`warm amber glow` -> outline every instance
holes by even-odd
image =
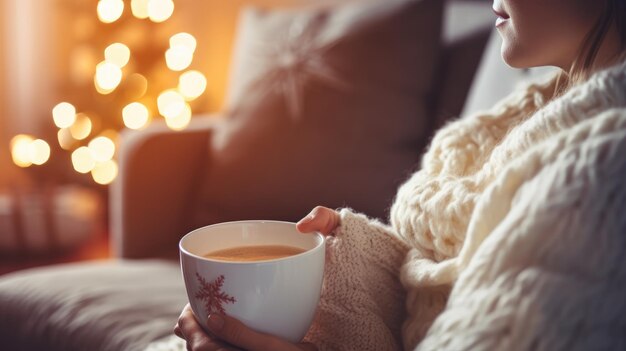
[[[73,152],[71,156],[73,166],[76,171],[80,173],[87,173],[91,171],[95,166],[95,161],[92,156],[92,153],[88,147],[82,146],[77,149]]]
[[[57,133],[57,137],[60,147],[65,150],[69,150],[72,149],[77,140],[72,137],[72,136],[69,128],[61,128]]]
[[[170,47],[182,46],[188,48],[192,53],[195,51],[196,47],[196,40],[191,34],[183,32],[175,34],[169,39]]]
[[[77,140],[82,140],[86,138],[91,134],[92,128],[92,121],[88,116],[83,113],[78,113],[76,116],[76,121],[70,126],[69,131],[72,137]]]
[[[131,0],[131,9],[132,13],[135,17],[139,19],[143,19],[148,18],[149,15],[148,10],[148,4],[149,0]]]
[[[123,12],[124,8],[124,2],[121,0],[99,0],[97,7],[97,11],[98,17],[102,22],[106,23],[110,23],[114,22],[120,18]]]
[[[54,107],[52,111],[53,118],[55,125],[59,128],[66,128],[72,125],[76,118],[76,111],[75,107],[71,104],[66,102],[61,102]]]
[[[166,118],[173,118],[177,116],[182,113],[185,107],[185,101],[182,95],[177,92],[173,90],[167,90],[161,93],[157,99],[157,106],[160,114]]]
[[[41,165],[48,161],[50,154],[50,148],[49,144],[45,141],[41,139],[36,139],[31,143],[30,148],[32,153],[31,156],[31,162],[36,165]]]
[[[95,81],[97,87],[100,88],[99,92],[110,92],[116,88],[119,84],[121,82],[122,74],[121,68],[110,62],[105,61],[98,64],[96,68],[96,72]]]
[[[32,163],[33,146],[32,145],[33,140],[34,140],[32,136],[23,134],[20,134],[13,137],[10,143],[12,159],[15,164],[20,167],[29,167]]]
[[[149,120],[150,117],[148,108],[142,104],[137,102],[134,102],[124,107],[122,113],[125,126],[131,129],[140,129],[144,127]]]
[[[184,73],[179,77],[178,89],[185,99],[188,101],[195,99],[201,95],[205,91],[207,82],[203,74],[198,71],[192,70]]]
[[[121,68],[125,66],[129,62],[130,56],[130,49],[125,45],[121,43],[113,43],[106,48],[104,53],[106,62],[112,63]]]
[[[105,162],[99,163],[95,166],[91,172],[92,177],[96,183],[104,185],[110,184],[116,177],[118,173],[118,168],[117,164],[114,160],[110,160]]]
[[[89,81],[92,77],[94,68],[98,61],[98,59],[94,49],[90,46],[85,44],[81,44],[70,51],[69,66],[70,72],[73,81],[79,82],[81,83]]]
[[[192,112],[189,104],[185,104],[183,111],[178,115],[174,117],[170,118],[166,118],[166,123],[169,128],[173,130],[182,130],[186,128],[189,124],[191,119]]]
[[[173,13],[174,9],[174,2],[171,0],[148,0],[148,16],[151,21],[159,23],[164,21],[170,18]]]
[[[142,97],[146,94],[148,87],[148,82],[145,76],[138,73],[134,73],[126,78],[125,86],[129,93],[129,97],[133,99],[138,99]]]
[[[168,68],[174,71],[180,71],[186,69],[191,63],[193,59],[193,51],[185,46],[177,46],[169,48],[165,53],[166,63]]]
[[[93,159],[98,162],[104,162],[112,159],[114,155],[115,151],[115,145],[113,141],[109,138],[104,136],[100,136],[95,138],[88,143],[88,147],[91,153]]]

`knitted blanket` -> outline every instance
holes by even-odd
[[[626,303],[626,215],[626,62],[597,73],[559,98],[546,102],[554,89],[554,81],[533,85],[512,95],[489,112],[453,122],[438,132],[423,160],[422,168],[400,188],[391,213],[391,228],[345,209],[341,211],[341,225],[328,245],[329,257],[324,291],[318,317],[307,338],[322,349],[343,350],[383,350],[400,348],[426,350],[626,350]]]

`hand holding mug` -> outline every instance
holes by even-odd
[[[251,351],[263,350],[286,351],[314,351],[318,349],[313,345],[308,343],[293,344],[275,336],[255,331],[247,327],[239,321],[229,316],[223,315],[213,315],[209,316],[207,323],[212,334],[205,333],[202,328],[197,322],[191,309],[190,305],[186,305],[181,314],[174,330],[176,335],[186,340],[188,349],[192,351],[237,350],[240,348]]]

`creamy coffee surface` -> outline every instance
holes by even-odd
[[[242,262],[259,261],[277,259],[299,254],[305,251],[304,249],[297,247],[282,245],[256,245],[254,246],[241,246],[209,252],[202,256],[206,258],[227,261],[237,261]]]

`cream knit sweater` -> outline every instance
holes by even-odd
[[[552,102],[545,102],[554,87],[554,80],[542,85],[533,85],[507,99],[488,113],[450,123],[437,134],[423,160],[422,168],[401,187],[391,211],[391,228],[344,208],[341,212],[341,224],[328,244],[328,258],[324,290],[318,316],[307,338],[321,349],[338,350],[509,350],[626,350],[626,62],[602,71]]]

